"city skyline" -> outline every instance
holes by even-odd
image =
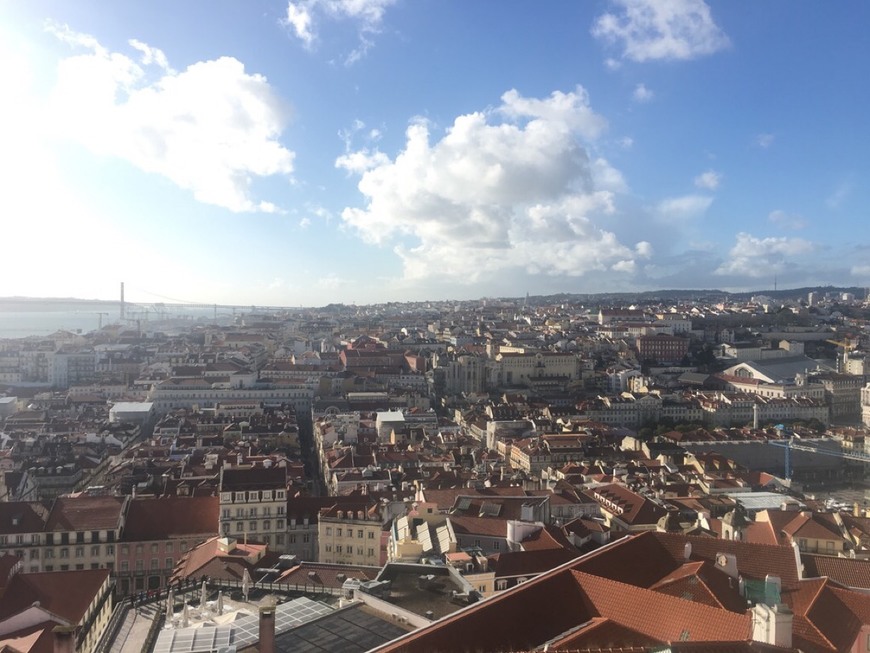
[[[870,9],[858,2],[756,5],[696,0],[614,0],[584,3],[471,3],[397,0],[302,0],[234,4],[117,2],[109,15],[98,2],[39,2],[0,5],[0,77],[11,101],[0,108],[2,203],[6,269],[0,296],[117,298],[121,278],[131,302],[178,301],[289,306],[555,294],[717,288],[731,292],[778,286],[870,286],[865,146],[870,135],[862,111],[868,95],[868,49],[861,30]]]

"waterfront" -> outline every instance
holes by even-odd
[[[0,339],[24,338],[31,336],[46,336],[61,330],[84,334],[106,326],[120,323],[120,302],[80,301],[18,301],[2,300],[0,304]],[[133,327],[149,325],[153,327],[166,328],[180,322],[189,327],[191,320],[216,321],[221,324],[230,324],[235,316],[224,311],[217,313],[213,308],[205,307],[198,308],[176,307],[170,304],[147,307],[128,303],[126,315],[125,326]]]

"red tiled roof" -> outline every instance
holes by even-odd
[[[34,602],[39,601],[41,607],[71,623],[78,623],[83,617],[109,576],[108,569],[32,573],[18,573],[10,581],[0,599],[0,620],[6,619],[32,606]]]
[[[811,554],[802,554],[801,559],[804,565],[804,577],[828,577],[847,587],[870,590],[870,561],[866,560]]]
[[[695,602],[624,584],[611,580],[574,571],[573,574],[594,606],[595,611],[599,614],[663,642],[686,640],[699,641],[729,641],[750,639],[751,633],[750,615],[746,613],[739,614]]]
[[[43,530],[48,514],[47,508],[42,503],[18,502],[0,502],[0,534],[10,535],[22,533],[37,533]]]
[[[489,555],[490,569],[494,571],[497,578],[528,576],[536,575],[550,570],[577,557],[580,552],[574,552],[563,549],[545,549],[532,551],[514,551]]]
[[[219,522],[219,498],[214,496],[206,497],[181,497],[141,498],[130,500],[122,541],[134,541],[165,540],[173,537],[197,535],[209,536],[218,534]]]
[[[110,530],[120,527],[121,515],[126,498],[122,497],[102,496],[82,496],[80,497],[60,497],[55,500],[48,517],[46,525],[46,531],[73,531]]]

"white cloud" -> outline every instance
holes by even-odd
[[[862,265],[857,265],[852,267],[850,272],[854,276],[864,278],[870,278],[870,265],[866,264]]]
[[[394,243],[393,251],[403,260],[405,279],[435,279],[466,284],[523,269],[532,274],[578,276],[594,271],[630,272],[634,256],[648,256],[650,245],[627,246],[598,222],[613,213],[613,194],[626,186],[621,174],[602,158],[591,161],[579,138],[595,138],[606,126],[606,121],[590,108],[585,90],[579,88],[570,93],[557,92],[544,99],[527,98],[512,90],[502,95],[502,104],[493,110],[458,116],[440,140],[432,140],[432,126],[423,119],[414,120],[407,129],[405,148],[393,159],[379,157],[372,167],[372,153],[366,149],[341,156],[335,164],[361,176],[358,188],[368,201],[365,208],[345,207],[341,218],[370,243]],[[355,156],[366,165],[355,165]]]
[[[313,46],[318,36],[317,26],[322,18],[337,20],[351,20],[357,23],[359,43],[345,58],[345,63],[349,65],[359,61],[375,45],[372,36],[380,31],[384,15],[388,7],[395,4],[396,0],[295,0],[289,0],[284,24],[291,28],[297,37],[309,48]]]
[[[796,214],[790,214],[781,210],[773,210],[768,217],[769,221],[780,227],[787,229],[798,230],[805,228],[807,224],[805,219],[801,216]]]
[[[722,175],[712,170],[708,170],[695,177],[694,184],[696,187],[708,190],[716,190],[721,182]]]
[[[141,62],[144,65],[156,65],[165,71],[175,73],[170,68],[167,57],[162,50],[155,48],[135,39],[128,40],[130,46],[142,53]]]
[[[714,274],[721,275],[734,275],[755,278],[767,277],[784,270],[794,258],[811,252],[816,248],[811,242],[797,238],[776,237],[760,238],[742,232],[737,234],[736,242],[729,253],[729,258],[716,269]]]
[[[303,229],[304,229],[308,228],[311,224],[311,219],[306,217],[302,218],[299,222],[299,227]]]
[[[755,138],[755,144],[761,148],[766,149],[770,147],[773,143],[775,139],[775,135],[771,133],[760,133]]]
[[[293,29],[297,38],[301,40],[306,47],[311,47],[315,38],[315,34],[313,30],[313,17],[309,8],[306,3],[301,3],[288,2],[285,24]]]
[[[688,195],[683,197],[669,198],[661,201],[656,207],[656,215],[662,221],[670,223],[681,223],[698,217],[704,214],[713,201],[712,197],[701,195]]]
[[[632,148],[634,143],[634,139],[628,136],[624,136],[626,137],[621,138],[619,142],[620,147],[627,150]]]
[[[371,151],[367,149],[348,153],[339,157],[335,162],[335,166],[355,174],[361,174],[370,169],[389,163],[389,157],[379,151],[375,150]]]
[[[703,0],[611,0],[618,8],[617,13],[605,13],[596,20],[592,29],[592,35],[608,42],[620,44],[622,48],[622,57],[637,62],[656,60],[687,60],[714,53],[728,46],[730,41],[713,20],[709,8]]]
[[[833,192],[826,198],[826,203],[829,208],[834,209],[838,209],[848,197],[852,190],[852,184],[851,180],[845,180],[837,185]]]
[[[638,102],[643,103],[651,101],[654,97],[654,92],[646,87],[643,83],[639,83],[635,88],[633,92],[633,99]]]
[[[121,158],[145,172],[159,174],[192,193],[197,200],[238,212],[247,211],[278,212],[274,203],[252,199],[250,189],[253,178],[292,174],[294,154],[277,142],[287,117],[265,76],[247,73],[242,62],[230,57],[196,63],[181,72],[173,72],[161,51],[138,41],[129,42],[141,55],[142,65],[122,53],[110,52],[90,36],[73,32],[66,27],[49,26],[50,30],[67,43],[86,48],[87,52],[62,59],[58,66],[57,80],[50,99],[51,124],[57,137],[75,141],[99,155]]]

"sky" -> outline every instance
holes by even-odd
[[[114,0],[0,0],[0,296],[117,298],[123,280],[128,301],[311,306],[595,292],[625,292],[676,288],[742,291],[820,285],[870,286],[869,158],[870,6],[867,2],[690,0]]]

